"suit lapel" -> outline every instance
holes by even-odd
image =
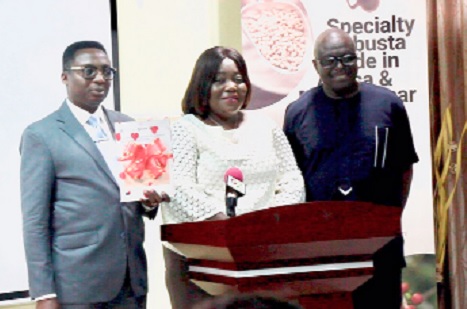
[[[106,108],[102,106],[102,108],[104,115],[105,120],[109,128],[112,135],[113,139],[115,139],[115,122],[117,120],[113,118],[115,117],[111,117],[111,115],[107,110]]]
[[[104,158],[99,150],[89,135],[83,127],[78,121],[72,113],[66,103],[63,103],[59,110],[57,121],[61,130],[63,131],[75,142],[89,155],[90,155],[97,164],[106,175],[118,186],[118,185]]]

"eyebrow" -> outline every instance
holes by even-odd
[[[220,71],[219,71],[215,74],[217,75],[223,74],[222,75],[230,74],[230,72]],[[233,72],[234,75],[240,75],[244,76],[240,73],[242,72],[236,71],[238,72]]]
[[[103,65],[99,66],[92,64],[80,64],[82,65],[78,65],[76,66],[88,67],[103,68],[107,68],[105,67],[111,68],[112,66],[108,64]]]

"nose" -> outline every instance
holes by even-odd
[[[341,59],[336,59],[336,63],[335,67],[339,68],[343,68],[344,67],[343,60]]]
[[[230,79],[229,78],[226,82],[226,89],[231,91],[236,90],[238,85],[234,80]]]
[[[101,82],[106,82],[106,79],[104,77],[104,72],[103,74],[102,70],[97,70],[96,76],[94,77],[93,81],[96,82],[103,83]]]

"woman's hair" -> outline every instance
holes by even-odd
[[[247,106],[249,102],[251,94],[251,84],[248,75],[245,61],[241,54],[236,49],[217,46],[206,50],[200,55],[193,70],[191,79],[185,92],[182,102],[182,110],[184,114],[193,114],[205,119],[210,112],[209,104],[211,92],[211,87],[214,82],[215,78],[224,59],[230,59],[234,61],[247,87],[247,92],[243,108]]]

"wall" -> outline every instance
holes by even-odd
[[[159,117],[163,115],[176,115],[180,113],[180,102],[189,79],[195,62],[200,53],[207,48],[222,44],[241,49],[240,18],[240,0],[218,0],[190,1],[183,0],[161,1],[132,1],[118,0],[118,35],[119,43],[121,82],[121,102],[122,110],[129,114],[144,117]]]

